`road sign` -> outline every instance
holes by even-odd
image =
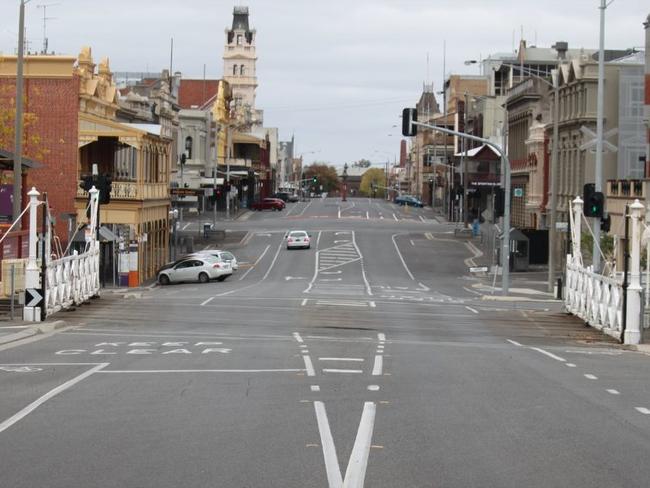
[[[515,188],[514,191],[514,197],[520,198],[523,197],[523,188]]]
[[[41,305],[43,298],[43,289],[25,289],[25,307],[37,307]]]
[[[556,222],[556,230],[562,232],[567,232],[568,230],[568,222]]]
[[[579,146],[579,150],[585,150],[589,149],[591,153],[596,151],[597,138],[597,134],[593,131],[585,126],[581,126],[580,130],[585,137],[590,137],[591,139]],[[618,150],[617,146],[607,141],[606,139],[618,133],[618,128],[613,128],[603,134],[603,152],[609,152],[607,151],[616,152]]]
[[[470,273],[488,272],[488,267],[486,266],[482,266],[480,267],[470,267],[469,269]]]
[[[181,188],[170,188],[170,194],[174,196],[184,197],[185,196],[196,196],[203,195],[203,189]]]

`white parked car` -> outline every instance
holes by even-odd
[[[298,230],[288,232],[286,239],[286,243],[287,249],[301,248],[310,249],[310,236],[306,231]]]
[[[204,255],[211,256],[217,258],[219,261],[231,263],[230,264],[233,271],[238,269],[238,263],[236,258],[233,254],[228,251],[216,250],[212,250],[208,249],[194,253],[194,255],[199,256]]]
[[[167,285],[171,283],[188,282],[196,282],[207,283],[211,280],[215,280],[222,281],[232,274],[232,268],[230,263],[223,262],[211,256],[206,255],[202,256],[190,256],[168,268],[160,269],[158,276],[158,282],[162,285]]]

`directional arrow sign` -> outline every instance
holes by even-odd
[[[43,299],[43,289],[25,289],[25,307],[36,307],[40,305]]]

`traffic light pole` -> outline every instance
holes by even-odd
[[[501,253],[502,277],[502,295],[508,295],[509,291],[510,237],[510,227],[511,173],[510,163],[504,148],[488,140],[472,135],[440,127],[411,120],[411,126],[421,127],[475,141],[485,144],[497,151],[501,157],[501,163],[504,170],[504,187],[504,204],[503,227],[503,235]]]

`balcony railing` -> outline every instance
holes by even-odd
[[[146,183],[128,182],[112,181],[111,200],[142,200],[165,199],[169,197],[168,183]],[[77,197],[82,198],[88,198],[88,193],[78,186]]]
[[[630,199],[635,198],[645,199],[646,193],[646,188],[648,181],[642,180],[607,180],[607,197],[622,198]]]

